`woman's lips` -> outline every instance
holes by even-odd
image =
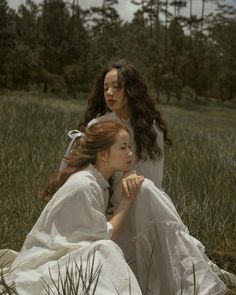
[[[111,99],[109,100],[107,100],[108,105],[114,105],[112,104],[116,103],[116,101]]]

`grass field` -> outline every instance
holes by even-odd
[[[236,267],[236,130],[236,105],[230,105],[186,106],[163,105],[162,110],[167,121],[173,143],[172,148],[166,148],[165,159],[164,188],[171,197],[192,235],[201,240],[206,247],[207,254],[222,267],[236,273]],[[49,178],[58,168],[62,157],[68,144],[67,131],[76,127],[86,102],[82,100],[79,102],[59,99],[52,97],[41,96],[37,94],[12,93],[0,95],[0,149],[0,188],[0,248],[8,248],[19,250],[27,234],[37,219],[44,205],[37,198],[38,191],[46,186]]]

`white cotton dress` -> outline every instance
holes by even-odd
[[[65,289],[65,281],[71,278],[75,284],[79,282],[78,290],[74,293],[67,292],[62,294],[87,294],[106,295],[117,294],[126,295],[133,294],[142,295],[141,291],[135,276],[126,262],[122,252],[118,246],[110,240],[112,233],[112,226],[107,220],[105,214],[109,195],[108,190],[109,184],[93,166],[89,165],[88,167],[72,175],[56,193],[44,209],[38,220],[31,231],[27,236],[22,249],[19,253],[4,250],[0,250],[0,265],[6,263],[3,272],[8,284],[15,284],[17,294],[24,295],[58,294],[57,285],[60,280]],[[88,293],[84,292],[83,287],[88,287],[90,282],[91,287]],[[51,293],[45,293],[50,286]],[[60,292],[63,288],[59,283]],[[96,285],[96,292],[92,292]]]
[[[140,162],[135,155],[133,167],[137,172],[143,174],[147,179],[143,182],[141,190],[133,206],[130,211],[120,234],[117,242],[123,251],[126,259],[136,276],[144,294],[151,295],[190,295],[194,294],[205,295],[221,295],[226,293],[227,289],[224,284],[219,278],[217,274],[220,274],[220,269],[209,260],[205,253],[204,246],[196,239],[190,235],[188,229],[183,223],[173,203],[167,194],[163,191],[161,186],[163,174],[164,156],[159,160],[154,160],[148,159]],[[134,134],[133,129],[129,121],[120,120],[115,112],[112,112],[92,120],[89,125],[102,121],[113,119],[119,120],[128,128],[131,138],[131,145],[135,154],[136,145],[134,139]],[[114,181],[113,203],[116,205],[121,194],[120,189],[120,175],[116,174]],[[163,135],[156,126],[155,122],[153,122],[155,128],[157,132],[157,142],[163,152]]]

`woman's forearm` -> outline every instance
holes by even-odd
[[[117,208],[109,222],[112,224],[113,228],[111,239],[111,240],[115,241],[116,240],[126,217],[133,202],[132,198],[123,197],[120,202]]]
[[[135,171],[134,173],[129,173],[125,176],[124,174],[121,182],[122,188],[123,196],[121,199],[117,208],[109,222],[112,224],[113,228],[112,237],[111,235],[111,240],[116,240],[118,236],[125,219],[129,211],[132,204],[137,196],[144,178],[142,175],[137,175]]]

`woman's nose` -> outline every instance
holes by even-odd
[[[112,87],[109,87],[107,91],[108,96],[109,95],[112,95],[113,93]]]

